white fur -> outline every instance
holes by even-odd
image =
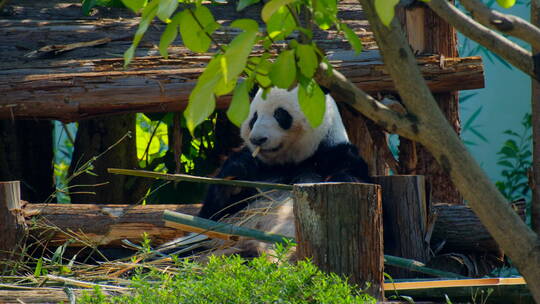
[[[298,163],[312,156],[322,141],[331,145],[349,142],[348,137],[335,102],[330,95],[326,95],[326,109],[323,121],[317,128],[312,128],[300,108],[297,95],[298,91],[296,87],[290,91],[273,87],[264,100],[262,96],[262,90],[259,90],[251,104],[249,115],[242,125],[241,130],[241,136],[245,143],[252,152],[257,147],[250,142],[250,137],[257,137],[264,136],[269,139],[263,144],[257,157],[266,163],[271,165],[275,164]],[[285,109],[293,118],[292,127],[287,130],[283,130],[273,116],[275,110],[279,107]],[[258,117],[251,131],[248,125],[256,111]]]

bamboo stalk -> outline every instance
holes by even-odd
[[[229,235],[247,237],[271,243],[277,243],[284,242],[284,240],[291,241],[295,239],[281,235],[269,233],[258,230],[242,227],[241,227],[226,223],[218,222],[194,216],[166,210],[163,216],[167,226],[175,226],[175,224],[180,224],[183,229],[190,229],[191,232],[204,233],[204,231],[209,232],[214,235],[216,231],[224,237],[217,236],[217,237],[229,239]]]
[[[166,210],[163,216],[167,226],[174,227],[179,224],[182,229],[188,229],[188,231],[212,235],[212,236],[223,239],[231,239],[231,236],[241,236],[255,239],[271,243],[278,243],[286,240],[295,242],[295,238],[288,237],[281,235],[269,233],[249,228],[241,227],[226,223],[218,222],[180,213]],[[384,261],[385,265],[393,266],[413,271],[427,274],[438,277],[449,278],[467,278],[458,274],[443,271],[423,266],[423,263],[413,260],[388,255],[384,255]]]
[[[292,185],[273,183],[260,182],[237,180],[232,180],[220,178],[201,177],[183,174],[170,174],[141,170],[109,168],[108,171],[109,173],[142,177],[154,178],[175,181],[182,181],[195,182],[209,184],[216,184],[245,187],[261,188],[285,190],[292,190]]]

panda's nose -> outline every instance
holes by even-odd
[[[268,137],[264,137],[265,136],[261,137],[252,137],[251,136],[250,141],[253,145],[260,146],[265,143],[268,139]]]

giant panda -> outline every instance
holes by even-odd
[[[316,128],[311,127],[300,108],[297,96],[297,88],[290,90],[271,88],[264,97],[262,89],[258,91],[251,102],[248,117],[241,126],[240,134],[245,146],[240,151],[232,153],[223,164],[217,176],[220,178],[292,184],[314,182],[369,182],[368,168],[365,162],[359,155],[356,147],[350,143],[336,104],[331,95],[326,95],[326,107],[322,123]],[[291,237],[295,235],[294,219],[291,195],[289,191],[259,192],[255,189],[218,185],[211,185],[198,216],[204,218],[224,221],[246,227]],[[222,241],[215,241],[208,247],[219,248],[208,254],[225,255],[236,253],[246,256],[257,256],[263,253],[271,253],[272,245],[262,242],[242,238],[231,245],[225,247]],[[207,238],[201,235],[191,235],[164,245],[163,249],[176,244],[187,244]]]
[[[290,90],[271,88],[263,98],[263,91],[259,90],[251,103],[248,117],[241,126],[241,135],[245,146],[241,150],[230,155],[223,165],[217,177],[222,178],[290,184],[312,182],[370,182],[367,164],[359,155],[356,147],[350,143],[336,104],[330,95],[326,95],[326,107],[322,123],[316,128],[311,127],[300,108],[297,96],[297,88]],[[252,189],[217,185],[213,185],[209,189],[205,200],[199,214],[200,217],[217,220],[229,214],[233,214],[246,207],[249,203],[245,199],[256,194],[256,190]]]

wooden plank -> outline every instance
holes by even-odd
[[[383,286],[385,291],[394,290],[402,290],[421,289],[432,288],[455,287],[474,287],[489,286],[512,285],[525,285],[526,283],[523,277],[518,277],[514,278],[492,278],[470,279],[441,280],[423,281],[397,282],[392,283],[390,282],[385,282]]]

